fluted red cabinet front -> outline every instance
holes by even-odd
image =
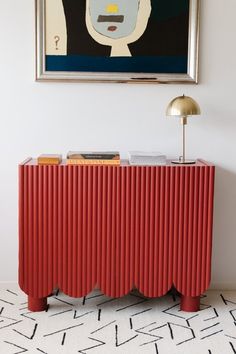
[[[89,293],[97,285],[107,296],[118,297],[123,296],[136,286],[146,297],[158,297],[165,294],[173,285],[183,296],[195,298],[204,292],[209,286],[211,271],[212,226],[214,178],[214,166],[199,160],[196,165],[186,166],[177,166],[169,164],[165,166],[68,166],[63,164],[58,166],[38,166],[35,160],[29,160],[19,166],[19,284],[32,301],[47,297],[57,287],[70,296],[81,297]]]

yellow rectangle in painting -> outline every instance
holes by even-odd
[[[109,13],[118,13],[119,9],[117,4],[108,4],[106,8],[106,12]]]

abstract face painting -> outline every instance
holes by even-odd
[[[199,0],[48,0],[36,0],[37,10],[37,79],[53,79],[95,81],[138,82],[196,82],[197,78],[199,18]]]
[[[151,4],[150,0],[118,0],[114,2],[110,2],[109,0],[86,0],[86,25],[89,33],[95,41],[103,45],[111,46],[111,56],[131,56],[128,46],[128,44],[132,43],[139,39],[142,36],[146,29],[151,11]]]

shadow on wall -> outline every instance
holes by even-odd
[[[234,268],[235,258],[232,256],[235,255],[236,243],[236,239],[235,235],[236,229],[236,174],[229,170],[216,166],[215,195],[214,227],[214,238],[213,242],[214,248],[214,252],[213,256],[218,264],[219,263],[233,272],[235,278],[235,272]],[[225,268],[224,272],[227,270]]]

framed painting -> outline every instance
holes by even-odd
[[[197,83],[198,79],[199,14],[199,0],[36,0],[36,77],[37,81],[48,80],[99,82],[113,82],[192,83]]]

